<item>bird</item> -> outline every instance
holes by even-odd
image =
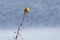
[[[24,14],[26,14],[30,12],[30,8],[28,7],[27,6],[24,10]]]

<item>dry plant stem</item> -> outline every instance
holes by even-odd
[[[24,13],[21,23],[18,28],[16,35],[15,40],[18,40],[18,35],[19,37],[20,31],[21,29],[25,18],[27,14],[25,13]]]

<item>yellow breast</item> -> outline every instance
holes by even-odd
[[[24,12],[27,13],[29,13],[30,12],[30,8],[26,7],[28,8],[25,8]]]

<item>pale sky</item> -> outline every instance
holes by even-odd
[[[23,39],[24,40],[60,40],[60,28],[42,28],[40,29],[23,29],[22,33],[21,31],[21,35]],[[17,30],[0,30],[0,40],[9,40],[7,39],[13,40],[13,39],[15,36],[14,32]],[[20,37],[19,36],[19,38],[20,38]]]

